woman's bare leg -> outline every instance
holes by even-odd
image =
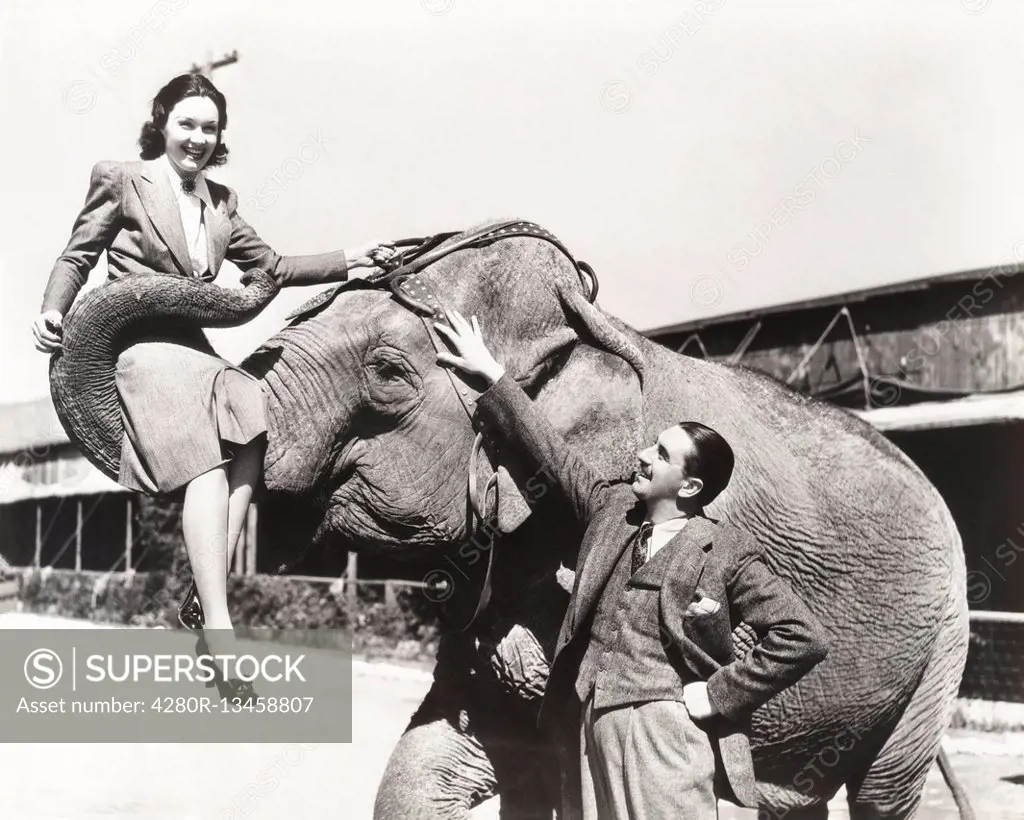
[[[231,461],[193,479],[186,488],[183,515],[183,528],[187,550],[204,615],[203,637],[212,656],[234,654],[234,632],[227,603],[227,577],[230,560],[245,520],[251,498],[262,467],[264,441],[262,437],[241,447]],[[256,695],[250,688],[247,696],[243,691],[240,696],[250,698]],[[231,675],[227,668],[221,668],[222,675]]]
[[[205,628],[209,630],[231,630],[232,626],[226,600],[227,550],[227,535],[229,500],[229,485],[226,464],[195,477],[186,488],[182,520],[185,545],[204,612]]]
[[[228,465],[228,508],[227,541],[228,549],[226,567],[229,568],[242,530],[245,524],[248,508],[262,469],[265,446],[265,437],[260,437],[240,447],[232,461]]]

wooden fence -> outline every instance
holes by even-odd
[[[427,586],[424,582],[395,579],[363,579],[356,577],[351,580],[346,576],[338,577],[258,573],[254,577],[275,578],[313,583],[333,584],[340,581],[344,584],[347,603],[354,609],[359,587],[384,587],[384,602],[390,606],[397,605],[397,593],[400,588],[411,588],[422,589]],[[126,576],[134,576],[145,577],[149,573],[130,571],[75,570],[70,568],[36,567],[14,567],[6,564],[6,569],[0,566],[0,612],[16,609],[20,593],[18,575],[39,572],[59,574],[74,574],[92,577],[101,577],[122,578]]]
[[[0,613],[12,611],[16,610],[18,606],[18,601],[20,594],[20,586],[17,577],[10,576],[5,573],[0,573]]]

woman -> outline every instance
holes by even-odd
[[[228,151],[222,140],[227,121],[225,98],[207,78],[193,73],[175,77],[157,94],[139,140],[142,162],[100,162],[93,168],[88,195],[67,246],[52,269],[33,331],[37,349],[49,353],[59,350],[62,319],[102,252],[107,250],[109,277],[162,272],[214,280],[225,258],[243,270],[260,267],[282,286],[316,284],[367,276],[395,253],[391,243],[374,242],[353,249],[312,256],[279,257],[238,214],[236,192],[205,177],[205,168],[224,164]],[[197,651],[212,655],[234,635],[226,597],[226,573],[261,469],[267,429],[261,386],[247,373],[210,353],[200,330],[155,326],[120,354],[115,375],[126,430],[122,445],[119,484],[154,495],[184,489],[183,532],[194,581],[178,615],[184,626],[203,631]],[[249,700],[256,696],[249,683],[221,678],[217,683],[223,695]]]

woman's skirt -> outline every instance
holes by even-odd
[[[126,348],[117,359],[116,379],[125,431],[122,441],[119,483],[126,487],[152,494],[165,494],[179,489],[196,477],[230,461],[233,445],[245,444],[268,432],[263,393],[258,380],[221,358],[181,344],[161,341],[143,341]]]

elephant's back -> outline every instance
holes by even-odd
[[[834,732],[873,713],[882,723],[890,710],[894,721],[920,678],[941,629],[960,629],[966,615],[962,545],[952,517],[937,490],[907,456],[873,428],[845,411],[800,395],[770,377],[753,370],[684,357],[645,340],[641,343],[649,365],[645,379],[645,406],[648,438],[684,418],[700,421],[719,431],[733,446],[737,463],[729,490],[709,509],[755,535],[764,546],[772,569],[789,580],[825,625],[832,639],[829,659],[798,687],[773,700],[757,718],[784,722],[798,700],[804,724],[816,725],[816,732]]]

